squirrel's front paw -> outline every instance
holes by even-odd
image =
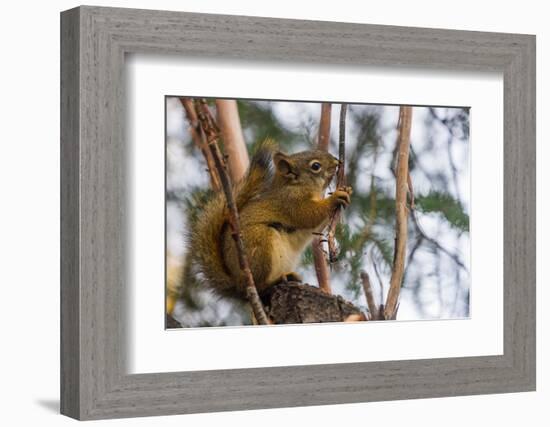
[[[351,202],[352,187],[340,187],[331,196],[336,206],[340,206],[347,207]]]

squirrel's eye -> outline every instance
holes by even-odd
[[[310,166],[312,170],[316,172],[320,171],[322,166],[321,163],[317,162],[313,162]]]

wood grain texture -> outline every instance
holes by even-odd
[[[61,22],[61,76],[62,99],[60,115],[62,125],[60,131],[61,142],[60,153],[60,163],[63,167],[61,177],[61,204],[60,209],[61,247],[61,307],[61,335],[60,339],[61,351],[61,376],[60,380],[61,392],[61,412],[76,418],[80,412],[80,397],[79,375],[80,371],[79,342],[80,309],[79,302],[80,297],[79,280],[79,151],[79,101],[80,89],[78,76],[80,67],[79,58],[79,15],[78,10],[67,11]]]
[[[62,13],[61,174],[62,319],[61,338],[61,407],[64,414],[80,419],[94,419],[281,407],[535,390],[535,36],[322,22],[108,8],[82,7]],[[128,53],[172,54],[203,58],[245,60],[283,61],[305,68],[317,63],[326,67],[383,65],[441,69],[502,71],[504,78],[504,355],[498,356],[208,371],[128,375],[125,368],[126,333],[125,316],[126,286],[132,275],[126,254],[131,241],[126,220],[129,165],[126,160],[124,55]]]

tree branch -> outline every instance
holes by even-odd
[[[317,235],[313,238],[312,246],[312,250],[314,261],[314,266],[318,281],[319,287],[323,291],[328,294],[332,294],[332,289],[330,283],[330,278],[328,265],[325,252],[323,248],[323,241],[325,240],[323,236]]]
[[[329,295],[317,288],[310,285],[294,282],[276,284],[262,293],[262,298],[271,319],[275,324],[287,324],[310,323],[364,321],[368,320],[366,315],[358,308],[338,295]]]
[[[325,240],[322,235],[316,235],[313,240],[312,245],[312,249],[314,261],[314,265],[320,289],[329,294],[331,294],[330,278],[328,265],[325,252],[323,248],[323,241]],[[321,109],[321,114],[318,138],[318,150],[328,151],[330,139],[331,115],[332,105],[329,103],[323,103]]]
[[[195,108],[192,99],[180,97],[179,99],[185,111],[190,126],[192,138],[195,144],[201,151],[206,162],[211,181],[211,186],[214,191],[219,191],[221,188],[221,184],[219,176],[215,167],[214,160],[210,151],[207,146],[206,138],[200,126]]]
[[[412,180],[410,175],[410,171],[408,171],[407,176],[407,183],[410,201],[410,204],[411,210],[415,210],[415,202],[414,191],[412,183]]]
[[[412,113],[412,107],[408,106],[400,106],[399,129],[399,134],[397,146],[398,161],[396,179],[396,233],[393,265],[389,289],[384,310],[384,319],[394,319],[397,312],[399,296],[404,273],[405,265],[408,219],[407,197],[409,172],[408,167],[410,140]]]
[[[345,177],[345,132],[347,105],[345,104],[341,104],[339,134],[339,162],[337,174],[337,180],[336,189],[344,187],[346,182]],[[335,241],[335,233],[337,224],[340,220],[343,208],[339,207],[334,212],[329,223],[327,236],[329,252],[329,262],[332,263],[337,261],[338,255],[338,250]]]
[[[374,295],[369,276],[366,271],[361,271],[361,277],[363,288],[366,298],[368,309],[371,316],[371,320],[381,320],[381,314],[378,307],[375,302]]]
[[[221,134],[223,141],[224,150],[227,157],[227,161],[229,168],[229,173],[233,182],[238,182],[245,174],[249,165],[249,157],[242,131],[236,100],[215,99],[218,123],[221,130]]]
[[[259,324],[269,324],[256,288],[246,253],[240,227],[239,217],[232,189],[232,184],[227,169],[227,165],[222,155],[218,145],[220,130],[214,120],[204,99],[195,99],[194,102],[200,124],[206,136],[209,149],[213,157],[217,172],[218,172],[229,211],[229,222],[237,250],[239,265],[244,274],[246,282],[246,294],[255,316]]]
[[[332,103],[322,103],[321,108],[321,115],[319,127],[318,140],[318,150],[329,151],[330,139],[331,119],[332,107]]]

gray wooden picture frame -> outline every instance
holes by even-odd
[[[95,419],[329,404],[535,390],[535,36],[507,34],[203,14],[83,6],[61,13],[61,413],[79,419]],[[305,64],[376,65],[455,70],[486,70],[502,72],[504,81],[504,355],[493,356],[204,371],[128,375],[125,370],[125,283],[127,275],[126,175],[124,54],[137,52],[231,59],[253,59]]]

